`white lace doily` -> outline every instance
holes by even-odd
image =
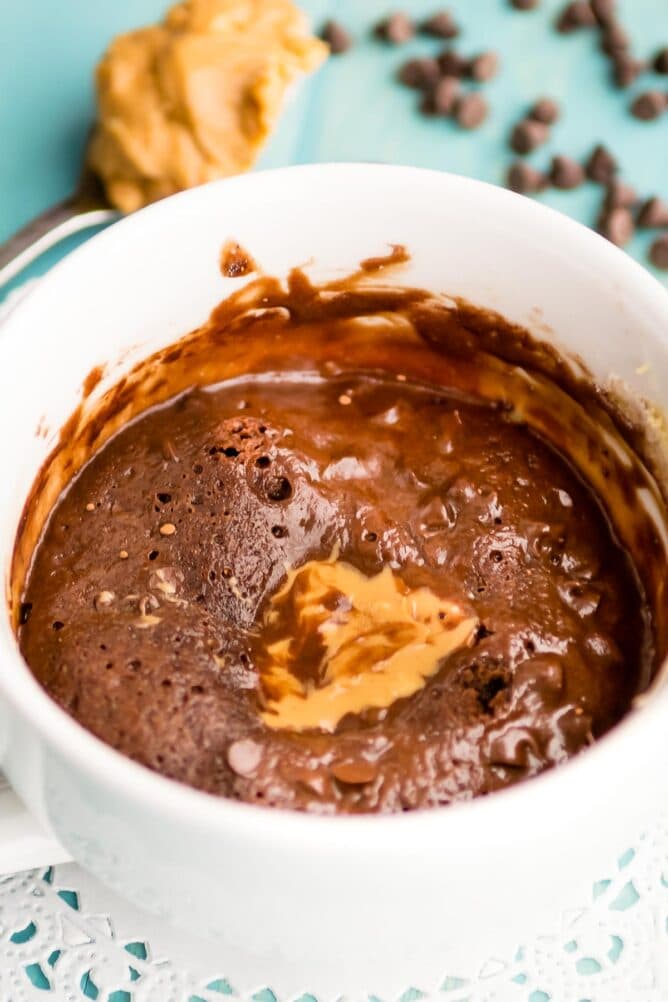
[[[224,964],[212,958],[213,949],[146,916],[118,898],[72,863],[0,879],[0,997],[3,1002],[87,1002],[221,1002],[221,996],[240,997],[227,979]],[[664,1002],[668,997],[668,817],[620,857],[592,886],[591,898],[563,916],[559,936],[539,937],[519,947],[514,957],[481,957],[477,970],[447,972],[437,996],[442,1002]],[[393,1002],[407,1002],[427,998],[418,982]],[[268,986],[252,995],[252,1002],[282,1002]],[[299,1002],[325,1002],[304,994]]]

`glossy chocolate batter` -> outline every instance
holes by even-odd
[[[565,459],[505,408],[387,373],[286,371],[262,378],[254,375],[186,393],[146,412],[107,442],[60,498],[37,550],[23,597],[19,643],[28,662],[49,693],[74,717],[109,744],[158,772],[213,793],[260,803],[319,812],[399,811],[469,799],[538,773],[572,756],[618,721],[649,677],[654,655],[649,616],[637,575],[591,491]],[[384,706],[382,694],[354,713],[314,705],[318,728],[295,714],[326,686],[351,684],[355,662],[375,686],[374,665],[402,650],[409,656],[388,666],[389,691],[401,694]],[[342,659],[334,681],[324,647],[351,618],[351,594],[359,584],[358,634],[370,643],[365,655],[357,635],[336,647]],[[460,624],[453,651],[419,671],[415,653]],[[391,625],[364,596],[380,584],[405,610]]]

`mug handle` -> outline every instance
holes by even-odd
[[[27,810],[16,794],[9,785],[4,776],[0,773],[0,874],[5,875],[16,872],[68,861],[72,858],[55,839],[47,834]]]

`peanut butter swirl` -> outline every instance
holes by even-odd
[[[333,557],[326,561],[311,561],[289,572],[283,587],[272,596],[265,622],[267,665],[260,668],[268,702],[262,716],[267,726],[301,731],[315,728],[332,733],[346,714],[358,714],[368,709],[388,709],[396,700],[413,696],[453,652],[471,643],[478,623],[475,616],[466,616],[456,603],[440,598],[426,587],[410,588],[388,567],[369,578],[352,566]]]

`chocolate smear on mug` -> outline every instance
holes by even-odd
[[[237,278],[245,276],[259,270],[257,265],[251,255],[236,241],[230,240],[222,247],[220,262],[220,270],[224,277],[229,278]]]

